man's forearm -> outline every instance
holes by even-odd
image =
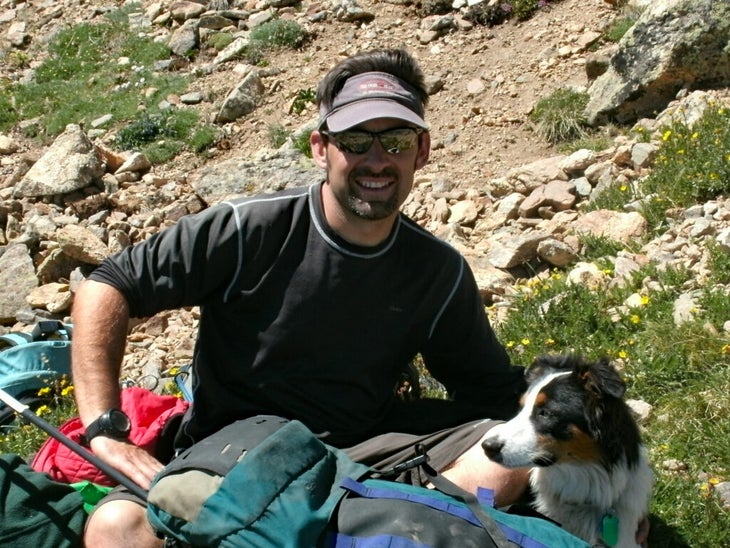
[[[94,281],[85,281],[80,287],[75,296],[72,319],[74,325],[72,351],[72,374],[79,414],[86,426],[110,407],[120,407],[119,384],[119,373],[125,348],[129,313],[128,305],[123,295],[112,286]]]

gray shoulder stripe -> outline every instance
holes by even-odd
[[[228,287],[225,291],[223,298],[224,302],[228,302],[235,282],[239,277],[239,275],[243,267],[243,239],[241,227],[241,219],[239,209],[230,202],[224,202],[224,204],[232,208],[234,213],[234,217],[238,242],[237,262],[234,274]]]
[[[452,288],[431,325],[429,332],[429,339],[432,336],[437,324],[451,300],[452,300],[464,275],[465,261],[464,257],[459,254],[459,269]],[[428,238],[439,243],[443,246],[453,250],[456,254],[455,248],[450,244],[440,239],[428,231],[420,229],[408,223],[402,223],[403,226],[415,232],[423,237]]]
[[[451,290],[448,295],[435,317],[430,329],[428,337],[431,338],[438,322],[443,314],[445,309],[448,305],[452,299],[455,294],[459,284],[463,276],[465,260],[462,256],[459,265],[459,270],[454,283]]]
[[[265,202],[271,202],[296,199],[301,197],[307,195],[309,191],[309,186],[297,194],[290,194],[282,196],[276,195],[266,196],[268,195],[261,195],[235,204],[231,201],[226,201],[220,203],[223,204],[228,205],[237,211],[250,205]]]
[[[283,196],[268,196],[264,195],[236,204],[230,201],[225,201],[220,203],[233,209],[238,242],[237,262],[235,272],[229,285],[224,293],[224,302],[228,302],[233,290],[236,281],[239,277],[244,265],[244,235],[242,229],[242,211],[246,206],[253,205],[264,202],[269,202],[296,199],[307,194],[308,190],[304,189],[301,193]]]

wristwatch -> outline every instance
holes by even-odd
[[[86,445],[96,436],[102,435],[121,440],[127,439],[131,431],[131,422],[128,416],[122,411],[115,408],[108,410],[88,426],[83,436],[83,440]]]

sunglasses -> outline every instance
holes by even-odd
[[[378,132],[371,132],[363,130],[349,130],[333,133],[325,131],[320,132],[332,140],[337,148],[344,152],[355,154],[363,154],[369,151],[376,137],[384,150],[390,154],[398,154],[416,147],[418,140],[418,136],[425,131],[419,128],[404,127],[402,128],[394,128]]]

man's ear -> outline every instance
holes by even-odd
[[[427,165],[430,154],[430,133],[426,131],[419,135],[419,143],[418,154],[416,160],[415,166],[416,170],[420,169]]]
[[[310,146],[313,160],[320,168],[325,169],[327,168],[327,164],[326,139],[324,135],[318,131],[313,131],[310,135]]]

